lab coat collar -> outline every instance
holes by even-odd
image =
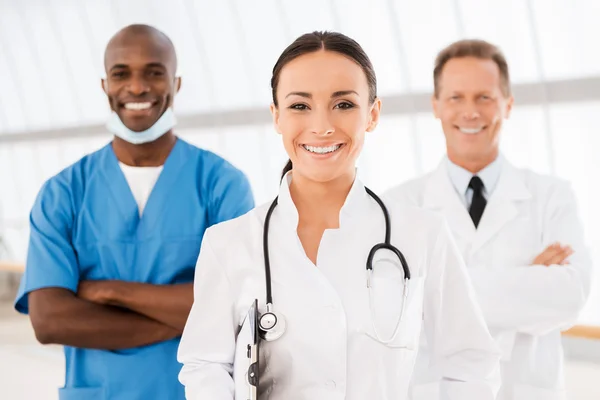
[[[496,188],[490,196],[485,210],[479,225],[472,249],[474,251],[480,248],[496,235],[506,224],[516,218],[519,214],[518,203],[529,200],[532,196],[530,192],[516,168],[507,162],[504,162],[498,183]]]
[[[445,160],[442,160],[437,169],[433,171],[425,186],[423,204],[424,208],[442,212],[445,216],[451,228],[457,235],[470,238],[475,234],[476,230],[474,225],[459,195],[456,191],[449,176]]]
[[[360,215],[364,215],[359,210],[365,210],[365,206],[368,206],[369,197],[362,182],[356,177],[344,203],[341,209],[339,218],[340,220],[340,228],[346,226],[353,216]],[[297,209],[291,197],[289,187],[292,180],[292,175],[290,170],[283,178],[280,187],[278,201],[278,206],[287,223],[295,230],[297,229],[299,218]]]
[[[446,162],[443,160],[432,174],[425,187],[424,208],[442,211],[453,230],[456,234],[465,238],[472,243],[472,251],[476,250],[482,246],[489,240],[507,223],[516,217],[518,213],[516,203],[531,198],[531,194],[523,181],[516,168],[504,159],[497,185],[490,197],[478,228],[476,229],[464,204],[454,188],[449,176]]]

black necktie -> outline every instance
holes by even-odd
[[[471,218],[476,228],[477,228],[482,216],[487,203],[487,202],[483,195],[483,191],[484,185],[481,179],[477,176],[473,176],[469,182],[469,186],[473,191],[473,196],[471,204],[469,211]]]

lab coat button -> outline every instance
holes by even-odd
[[[336,382],[332,380],[328,381],[327,381],[325,385],[327,388],[332,390],[336,388]]]

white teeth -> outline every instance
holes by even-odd
[[[126,109],[131,110],[142,110],[149,109],[152,105],[152,103],[148,102],[144,102],[146,103],[125,103],[124,106]]]
[[[483,129],[482,127],[476,128],[465,128],[459,127],[459,130],[463,133],[473,135],[478,133]]]
[[[304,148],[310,152],[320,154],[325,154],[333,152],[337,150],[341,147],[341,143],[337,145],[324,147],[320,147],[305,145],[303,145]]]

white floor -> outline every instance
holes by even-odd
[[[4,304],[0,304],[0,399],[15,400],[58,400],[57,389],[64,383],[64,361],[60,347],[54,346],[42,346],[36,343],[28,318],[15,314],[10,307]],[[600,400],[600,363],[590,363],[569,361],[566,370],[568,384],[570,391],[569,400]]]

